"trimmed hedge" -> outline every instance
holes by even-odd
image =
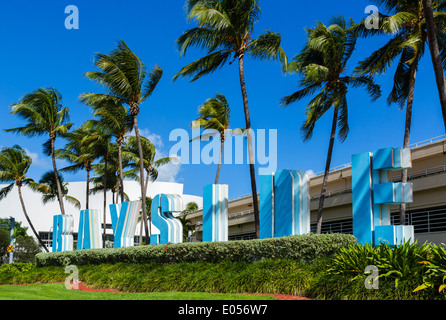
[[[152,263],[167,264],[198,261],[213,262],[233,261],[252,262],[268,259],[289,259],[302,262],[310,262],[321,257],[331,256],[339,253],[341,249],[357,243],[355,236],[343,234],[307,234],[298,236],[292,236],[270,239],[217,242],[186,243],[162,245],[152,245],[123,248],[78,250],[58,253],[40,253],[36,255],[36,263],[38,267],[47,266],[60,266],[72,264],[77,265],[97,265],[107,263],[113,264],[122,262],[136,264],[143,264]]]

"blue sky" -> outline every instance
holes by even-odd
[[[196,118],[198,106],[218,92],[225,95],[231,107],[231,128],[244,127],[243,108],[236,63],[226,67],[218,72],[192,83],[185,78],[172,82],[172,77],[185,65],[202,56],[200,50],[191,50],[181,59],[175,46],[175,40],[187,29],[193,26],[186,21],[182,0],[153,1],[149,0],[110,1],[62,0],[32,1],[5,1],[0,12],[0,34],[2,41],[0,95],[0,129],[22,126],[22,121],[9,113],[11,104],[18,102],[23,95],[40,87],[54,86],[63,94],[63,105],[70,108],[71,121],[77,126],[92,116],[90,110],[76,100],[82,92],[102,92],[101,88],[82,76],[84,72],[94,70],[93,59],[95,52],[107,53],[114,48],[117,40],[123,39],[150,69],[157,63],[164,69],[164,75],[155,92],[141,107],[139,125],[143,133],[155,141],[161,154],[167,155],[174,142],[169,142],[169,133],[179,127],[190,131],[189,123]],[[285,108],[278,107],[280,98],[297,90],[297,77],[293,75],[284,76],[278,63],[253,60],[248,58],[245,63],[245,72],[253,129],[278,129],[278,169],[293,169],[322,171],[325,164],[332,112],[327,113],[318,124],[311,141],[303,143],[300,131],[307,99]],[[348,95],[350,133],[343,145],[336,141],[331,167],[350,162],[352,154],[390,146],[397,147],[402,146],[405,111],[386,104],[386,98],[391,89],[393,73],[391,68],[388,73],[376,79],[383,89],[383,97],[373,104],[363,89],[352,89]],[[370,1],[352,0],[336,1],[320,0],[316,8],[311,2],[290,0],[262,0],[262,16],[255,29],[256,35],[268,29],[282,34],[282,45],[290,59],[301,49],[305,42],[305,28],[314,26],[317,21],[327,23],[332,16],[341,15],[358,21],[365,17],[364,10]],[[426,54],[419,68],[415,94],[411,142],[415,142],[444,134],[438,97],[430,56]],[[201,164],[166,168],[162,178],[184,183],[184,193],[202,195],[203,185],[213,182],[217,166]],[[37,181],[43,173],[51,168],[51,161],[42,154],[43,137],[31,139],[6,133],[1,130],[0,145],[9,146],[20,144],[32,154],[35,162],[28,173]],[[229,184],[229,197],[250,193],[249,169],[246,165],[223,165],[219,182]],[[351,67],[385,42],[386,38],[360,40],[352,59]],[[67,15],[64,11],[67,5],[76,5],[79,10],[79,30],[67,30],[63,24]],[[84,181],[85,173],[65,176],[66,181]],[[60,139],[57,146],[62,147],[64,142]]]

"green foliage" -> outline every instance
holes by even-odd
[[[438,293],[444,280],[446,266],[443,247],[426,243],[422,245],[405,243],[399,246],[382,245],[374,247],[370,245],[357,245],[341,249],[339,254],[332,260],[326,273],[322,273],[315,277],[314,284],[309,292],[313,296],[325,299],[444,299],[445,296]],[[367,266],[376,266],[378,273],[378,289],[366,289],[365,282],[371,280],[371,274],[365,270]],[[434,286],[437,291],[431,290]]]
[[[241,0],[237,1],[227,0],[216,1],[198,0],[187,0],[185,6],[189,21],[195,21],[198,26],[185,31],[177,40],[177,47],[183,57],[189,48],[193,47],[205,50],[208,54],[182,68],[178,74],[174,76],[174,80],[180,77],[191,77],[194,82],[203,76],[208,75],[223,67],[227,63],[231,64],[236,58],[242,58],[246,54],[254,58],[262,60],[273,60],[280,61],[286,68],[287,62],[287,57],[281,46],[281,35],[268,30],[256,37],[253,34],[255,24],[260,20],[260,5],[258,0]]]
[[[431,254],[427,260],[420,261],[419,263],[424,265],[422,266],[427,269],[423,277],[423,283],[413,291],[416,292],[421,290],[425,290],[430,292],[433,294],[441,294],[444,300],[446,297],[446,248],[443,244],[442,246],[433,246],[431,249]]]
[[[379,15],[379,29],[367,28],[364,20],[352,27],[353,32],[359,36],[364,38],[375,35],[387,35],[391,38],[380,48],[375,51],[366,59],[358,64],[356,71],[359,74],[377,75],[385,73],[393,64],[397,65],[394,69],[394,80],[393,87],[387,99],[388,104],[397,103],[402,110],[409,97],[411,82],[411,74],[413,70],[423,71],[418,66],[421,59],[426,51],[427,45],[426,19],[425,19],[422,1],[404,1],[382,0],[374,0],[376,4],[384,7],[388,12]],[[434,5],[434,21],[435,27],[439,30],[444,30],[446,23],[446,14],[443,6]],[[445,32],[437,32],[438,43],[440,51],[440,56],[442,61],[446,60],[445,42]]]
[[[31,263],[35,261],[35,255],[41,252],[39,245],[34,239],[33,237],[29,236],[20,236],[15,239],[14,252],[14,262],[19,263]]]
[[[10,283],[11,279],[13,279],[13,277],[23,273],[23,274],[28,272],[36,267],[36,263],[14,263],[12,264],[5,264],[0,266],[0,284]]]
[[[407,243],[397,247],[383,245],[375,247],[352,244],[345,245],[351,238],[328,237],[308,236],[297,242],[295,237],[286,237],[279,250],[282,254],[288,252],[288,259],[281,254],[271,255],[256,260],[254,255],[244,260],[229,253],[219,246],[219,253],[227,256],[211,261],[200,259],[193,260],[183,247],[184,261],[169,261],[177,263],[144,262],[135,258],[129,260],[130,253],[124,254],[121,250],[121,262],[77,265],[79,270],[79,280],[97,288],[114,288],[129,292],[159,292],[176,291],[238,293],[244,292],[259,293],[276,293],[301,295],[316,299],[343,300],[347,299],[362,300],[366,299],[381,300],[395,300],[446,299],[445,293],[446,247],[429,244],[420,245]],[[35,267],[31,264],[16,264],[9,266],[0,267],[0,284],[39,283],[63,282],[66,277],[63,264],[56,266]],[[368,265],[375,265],[379,272],[379,285],[377,289],[366,289],[365,283],[370,274],[364,271]],[[307,260],[301,255],[299,260],[290,252],[307,251],[304,255],[313,256],[312,260]],[[309,242],[317,243],[317,247],[326,247],[318,251],[313,248],[303,249]],[[343,243],[342,248],[328,249],[334,242]],[[326,255],[331,251],[337,251],[337,255]],[[65,255],[65,264],[72,262]],[[167,246],[167,253],[175,245]],[[147,246],[144,248],[153,248],[158,246]],[[40,254],[40,260],[44,256],[48,254]],[[88,250],[81,250],[83,255]],[[20,269],[20,265],[26,266]],[[56,256],[60,254],[50,254]]]
[[[318,258],[337,254],[341,249],[356,243],[356,238],[350,235],[340,234],[307,234],[309,235],[293,236],[270,239],[222,242],[184,243],[176,244],[143,246],[124,248],[102,249],[94,249],[55,253],[41,253],[36,256],[37,266],[62,266],[68,264],[81,265],[125,262],[135,264],[144,264],[148,263],[167,264],[200,261],[215,263],[225,261],[255,262],[265,259],[287,259],[305,262],[312,261]]]
[[[142,264],[135,264],[123,263],[79,266],[79,280],[97,288],[113,288],[128,292],[162,292],[177,291],[200,292],[239,293],[247,292],[254,293],[262,293],[305,294],[305,290],[310,286],[313,272],[310,265],[290,260],[275,259],[277,260],[264,260],[251,263],[239,261],[234,262],[224,261],[215,263],[200,261],[163,265],[154,263]],[[66,277],[63,267],[36,267],[26,272],[10,272],[9,277],[0,278],[2,284],[40,283],[62,282]]]
[[[350,88],[362,87],[368,92],[372,102],[381,96],[381,88],[373,81],[372,77],[361,75],[354,75],[346,76],[347,64],[356,46],[356,35],[350,31],[347,23],[343,17],[336,17],[331,20],[331,25],[327,26],[319,21],[314,28],[307,28],[307,42],[301,52],[294,57],[293,61],[289,63],[287,68],[290,73],[296,73],[301,76],[299,84],[300,89],[281,99],[281,106],[287,106],[304,98],[312,97],[305,110],[306,118],[302,125],[301,130],[304,140],[311,140],[316,123],[325,113],[333,107],[337,118],[338,134],[341,141],[346,139],[349,131],[347,95]]]

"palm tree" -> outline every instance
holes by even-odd
[[[100,127],[109,132],[115,137],[118,148],[118,159],[119,169],[118,174],[120,186],[120,192],[121,202],[124,202],[124,188],[123,177],[122,154],[122,144],[124,143],[125,135],[133,129],[133,118],[124,105],[118,99],[107,99],[101,100],[89,99],[86,97],[82,96],[80,101],[87,103],[93,108],[94,112],[93,116],[99,118],[99,120],[90,120],[95,126]]]
[[[11,148],[5,147],[0,150],[0,182],[12,182],[11,184],[0,190],[0,200],[6,197],[15,185],[18,191],[20,201],[24,215],[34,234],[45,251],[49,252],[48,248],[44,244],[29,217],[26,209],[21,190],[23,185],[29,185],[32,181],[32,179],[26,177],[27,172],[32,162],[31,158],[24,149],[17,145],[12,146]]]
[[[69,108],[62,106],[62,95],[56,89],[52,88],[46,89],[40,88],[35,91],[27,94],[22,98],[20,102],[11,106],[11,113],[16,114],[21,118],[27,121],[26,126],[4,130],[7,132],[12,132],[24,135],[29,137],[40,136],[46,134],[49,136],[49,140],[44,144],[44,151],[46,155],[51,155],[53,168],[57,185],[57,194],[62,216],[65,212],[62,197],[62,190],[57,175],[57,170],[55,158],[55,141],[58,136],[64,136],[72,126],[72,123],[67,123],[69,120]]]
[[[180,161],[175,157],[165,157],[155,160],[156,156],[156,150],[153,144],[146,138],[142,136],[140,137],[140,141],[138,144],[138,140],[136,136],[131,136],[127,138],[127,142],[124,153],[124,158],[127,160],[133,160],[129,164],[130,167],[140,167],[141,165],[139,154],[139,145],[142,147],[143,157],[143,167],[146,173],[145,176],[145,181],[143,181],[144,175],[140,175],[140,183],[144,185],[144,194],[147,194],[148,183],[150,177],[154,182],[158,177],[158,173],[157,168],[164,165],[175,162]],[[149,237],[150,233],[150,226],[147,219],[143,222],[147,224],[146,237]]]
[[[322,216],[328,176],[336,133],[338,128],[338,136],[342,143],[346,139],[349,131],[348,120],[348,114],[347,95],[349,87],[364,87],[374,101],[382,94],[379,86],[375,84],[371,78],[366,76],[346,76],[346,65],[355,48],[356,40],[354,33],[348,32],[345,18],[337,17],[331,20],[331,25],[327,26],[320,22],[317,23],[315,28],[306,30],[307,34],[307,43],[303,49],[288,66],[288,70],[299,74],[303,77],[300,81],[301,89],[288,96],[282,98],[281,105],[286,106],[305,97],[316,94],[306,108],[306,118],[301,129],[305,141],[311,139],[316,122],[329,110],[333,109],[333,117],[323,180],[319,202],[316,233],[321,233],[322,221]]]
[[[144,176],[143,155],[137,119],[141,104],[152,94],[161,78],[163,71],[159,66],[155,66],[149,75],[145,65],[130,49],[123,40],[117,42],[117,47],[108,55],[97,53],[95,66],[102,70],[97,72],[88,72],[84,75],[90,79],[105,87],[109,94],[86,93],[82,95],[81,99],[85,101],[91,101],[87,104],[93,105],[100,100],[117,100],[121,103],[128,106],[133,119],[133,125],[138,144],[140,161],[141,191],[143,213],[145,216],[145,221],[146,235],[148,231],[145,200],[143,177]]]
[[[442,112],[445,129],[446,131],[446,85],[441,56],[440,55],[439,44],[437,38],[437,29],[435,24],[434,15],[434,9],[433,5],[432,0],[423,0],[423,5],[429,44],[430,51],[435,74],[436,78],[437,87],[439,92],[440,101]],[[445,5],[440,1],[436,1],[436,9],[439,9],[440,4]]]
[[[191,202],[187,203],[186,208],[182,211],[180,216],[178,218],[180,221],[183,227],[183,242],[186,242],[188,237],[189,231],[193,232],[195,231],[195,227],[192,222],[191,220],[187,219],[187,215],[198,210],[198,204],[195,202]]]
[[[187,30],[177,40],[177,45],[182,56],[186,54],[187,49],[192,46],[207,50],[207,55],[184,67],[180,71],[174,78],[193,76],[192,82],[217,70],[227,63],[231,64],[238,59],[238,64],[240,84],[243,101],[245,120],[247,132],[247,138],[251,184],[257,238],[259,235],[259,212],[252,143],[251,124],[246,86],[244,74],[244,62],[245,54],[263,60],[279,60],[287,66],[287,57],[280,45],[281,41],[280,34],[268,31],[255,38],[253,34],[255,25],[260,17],[260,9],[259,0],[187,0],[185,5],[189,20],[194,20],[198,23],[197,27]]]
[[[121,186],[119,175],[120,175],[120,166],[123,168],[122,173],[123,179],[129,180],[140,181],[137,171],[139,171],[139,167],[137,168],[131,167],[133,168],[128,169],[131,164],[129,159],[125,158],[120,164],[118,160],[118,145],[113,143],[110,146],[110,152],[107,158],[107,168],[105,169],[105,159],[104,158],[98,163],[93,166],[96,176],[90,179],[95,184],[94,191],[90,194],[94,194],[103,189],[104,173],[106,169],[106,175],[107,190],[111,191],[113,195],[113,203],[119,203],[121,192],[120,188]],[[124,192],[124,201],[129,201],[128,195]],[[125,154],[126,146],[124,143],[123,147],[123,151]],[[114,196],[116,192],[116,201]]]
[[[85,142],[85,138],[92,135],[95,132],[93,127],[87,123],[84,123],[81,127],[71,132],[66,134],[65,138],[67,142],[64,149],[59,149],[55,151],[56,157],[62,159],[67,160],[73,164],[62,169],[59,171],[68,172],[76,172],[82,169],[86,170],[87,175],[86,182],[86,209],[89,209],[89,190],[90,172],[92,169],[92,164],[99,156],[94,145],[88,144]]]
[[[194,139],[200,139],[206,136],[207,137],[219,135],[220,141],[220,151],[217,172],[214,184],[218,184],[222,160],[224,143],[226,138],[227,130],[229,129],[230,117],[230,107],[224,95],[217,94],[215,98],[208,99],[204,104],[200,106],[198,111],[199,117],[195,120],[199,122],[201,128],[214,131],[205,135],[201,135]],[[239,134],[245,130],[236,129],[231,131],[232,133]]]
[[[138,218],[138,223],[140,223],[140,230],[139,241],[139,245],[143,245],[143,239],[142,235],[143,229],[143,216],[142,209]],[[145,200],[146,206],[146,211],[148,218],[149,222],[151,219],[151,206],[153,199],[150,197],[146,197],[146,202]]]
[[[88,146],[87,148],[96,150],[97,154],[101,156],[104,163],[104,172],[107,172],[107,167],[112,158],[112,149],[111,134],[107,131],[101,128],[95,128],[95,132],[91,135],[84,137],[83,142]],[[103,246],[105,249],[106,229],[106,219],[107,199],[106,194],[107,188],[105,187],[104,190],[103,215],[103,227],[104,225],[103,234]],[[107,174],[103,174],[103,186],[106,186],[107,186]]]
[[[412,117],[412,110],[414,98],[415,84],[419,63],[425,52],[428,38],[422,0],[410,1],[380,0],[375,0],[376,4],[389,11],[391,15],[380,15],[380,28],[377,30],[364,28],[364,21],[355,26],[351,29],[360,36],[365,37],[378,34],[391,35],[391,39],[382,47],[375,51],[366,59],[359,63],[357,70],[359,74],[375,75],[384,73],[396,59],[398,64],[395,70],[393,88],[387,99],[388,104],[397,103],[402,110],[406,104],[406,113],[403,144],[403,148],[408,148],[410,143],[410,136]],[[446,34],[442,32],[436,33],[440,47],[442,61],[446,60]],[[446,12],[435,11],[435,23],[442,31],[446,26]],[[405,214],[406,204],[400,204],[400,223],[404,225],[406,221]],[[407,182],[408,169],[402,171],[402,183]]]
[[[53,170],[48,172],[44,173],[38,183],[34,182],[30,182],[30,186],[33,190],[42,193],[42,200],[43,204],[54,201],[58,198],[57,189],[57,185]],[[58,171],[58,179],[61,186],[62,192],[62,198],[73,205],[78,209],[81,209],[80,201],[73,197],[68,195],[68,183],[64,183],[64,179],[61,173]]]

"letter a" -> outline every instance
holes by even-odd
[[[79,11],[76,5],[68,5],[65,9],[65,13],[70,15],[66,17],[65,22],[65,28],[70,30],[71,29],[79,29]]]

